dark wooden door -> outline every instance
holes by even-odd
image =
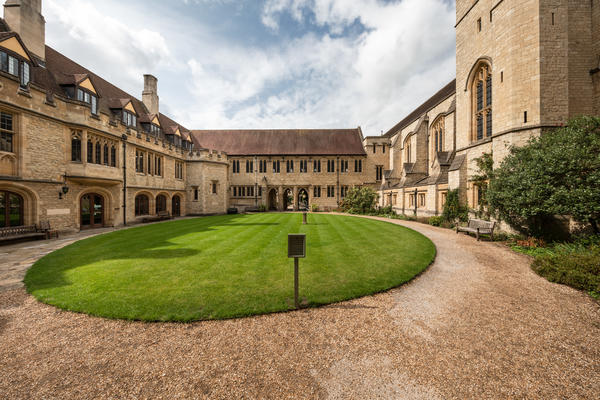
[[[84,195],[81,199],[80,210],[81,216],[81,229],[99,228],[104,226],[104,200],[102,196],[97,194],[92,193]]]
[[[177,217],[181,215],[181,200],[179,196],[175,195],[172,199],[172,215],[173,217]]]
[[[18,194],[6,191],[0,191],[0,228],[5,227],[9,227],[22,226],[24,221],[23,214],[23,198]]]

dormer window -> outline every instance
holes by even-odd
[[[93,115],[97,115],[98,112],[97,107],[97,96],[81,88],[77,88],[77,100],[88,104],[91,106],[91,111]]]
[[[158,125],[154,124],[150,124],[150,131],[153,135],[158,136],[160,135],[161,129]]]
[[[137,125],[137,119],[135,115],[129,111],[123,110],[122,118],[122,122],[127,126],[132,127],[136,127]]]
[[[31,72],[30,65],[27,61],[21,60],[0,50],[0,68],[2,71],[7,72],[12,75],[19,78],[20,80],[21,87],[27,87],[30,81]]]

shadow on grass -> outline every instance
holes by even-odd
[[[243,226],[275,226],[279,223],[246,223],[239,221],[244,215],[225,215],[209,218],[198,218],[174,221],[158,224],[138,226],[128,229],[112,232],[81,240],[47,255],[36,262],[27,272],[24,280],[27,291],[31,293],[37,290],[44,290],[68,286],[72,284],[65,278],[67,271],[88,265],[92,263],[116,260],[149,259],[169,259],[188,258],[200,254],[201,250],[193,248],[169,248],[176,246],[175,240],[179,237],[191,234],[214,231],[219,227]]]

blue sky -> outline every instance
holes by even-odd
[[[388,129],[453,78],[455,74],[454,2],[447,0],[412,0],[390,1],[366,0],[130,0],[126,1],[106,0],[43,0],[47,43],[133,95],[141,97],[144,72],[158,76],[161,111],[190,129],[279,128],[341,128],[361,126],[366,135],[376,135]]]

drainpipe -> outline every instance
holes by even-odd
[[[414,198],[415,204],[414,215],[417,216],[417,212],[418,202],[417,204],[418,198],[417,200],[418,194],[418,190],[419,189],[415,188],[414,193]]]
[[[258,159],[256,155],[253,160],[253,164],[252,165],[254,174],[255,182],[254,194],[255,200],[255,207],[258,207],[258,180],[257,167]]]
[[[127,189],[127,174],[126,151],[126,147],[128,138],[126,134],[123,134],[121,138],[122,138],[123,142],[123,155],[122,159],[123,169],[123,207],[122,205],[123,211],[123,225],[126,226],[127,224],[127,219],[126,215],[127,209],[126,201]]]
[[[337,204],[339,207],[340,201],[340,161],[339,157],[337,157],[336,164],[337,164],[336,168],[337,176],[337,180],[336,184],[337,188],[336,193],[337,191]]]

